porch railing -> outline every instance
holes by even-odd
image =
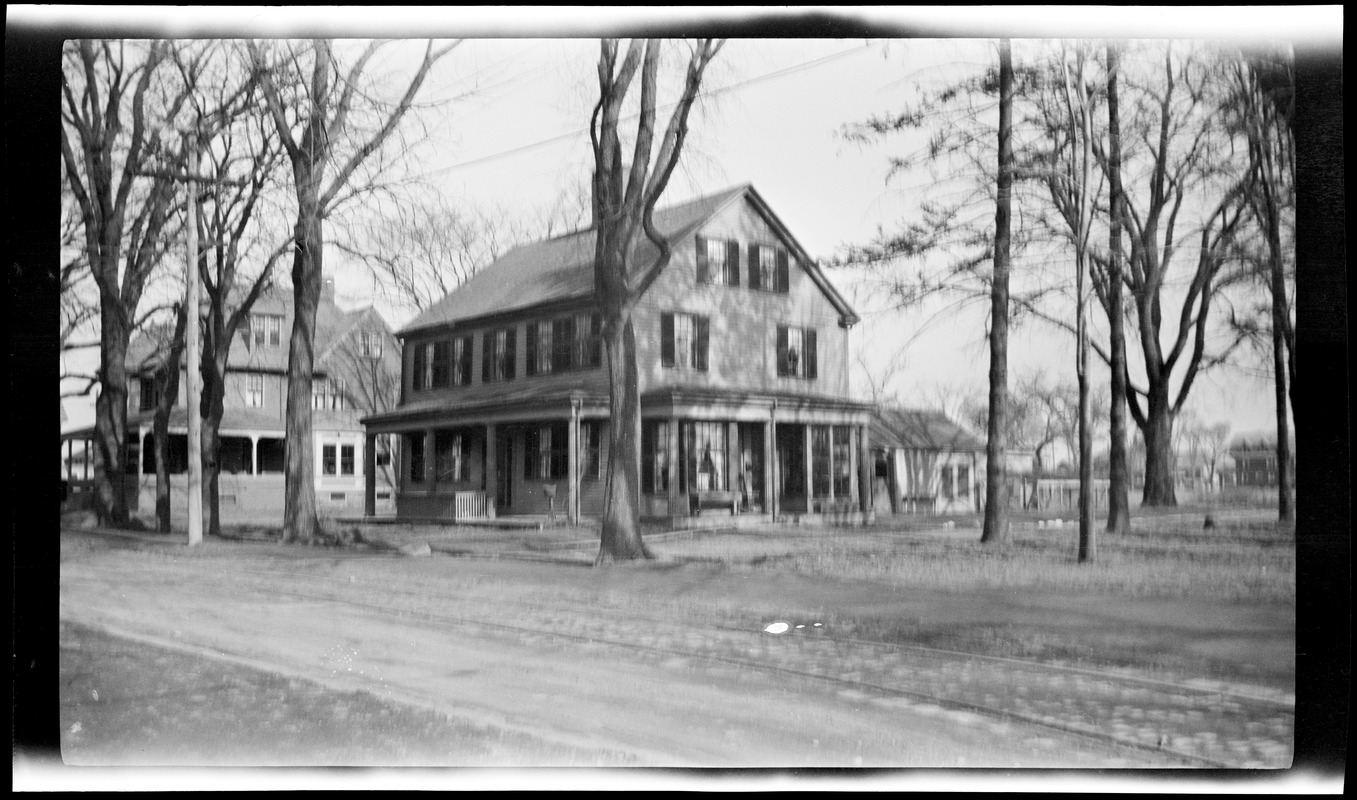
[[[487,500],[485,492],[477,491],[459,491],[454,494],[454,519],[478,518],[487,516]]]

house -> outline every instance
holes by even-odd
[[[974,513],[983,501],[984,442],[952,421],[941,411],[883,407],[874,414],[872,426],[874,477],[883,512],[915,514]]]
[[[385,321],[370,307],[345,312],[335,304],[332,282],[325,283],[317,313],[312,405],[316,500],[321,512],[354,513],[361,508],[368,473],[380,487],[377,498],[389,507],[393,502],[392,443],[385,439],[365,442],[360,416],[389,407],[393,401],[382,399],[399,376],[399,345]],[[281,519],[283,510],[285,417],[290,333],[293,320],[293,293],[273,288],[260,296],[230,347],[225,378],[224,413],[221,422],[219,497],[223,519]],[[139,477],[128,485],[129,509],[154,509],[156,492],[154,433],[156,394],[155,372],[164,358],[151,335],[135,337],[127,354],[129,376],[127,466]],[[183,509],[187,496],[187,384],[181,373],[179,395],[169,417],[168,467],[171,474],[172,508]],[[62,434],[67,452],[77,451],[79,443],[91,444],[94,436],[92,425]],[[365,447],[374,447],[371,472]],[[80,485],[69,468],[67,478]]]
[[[1229,454],[1234,463],[1234,483],[1239,486],[1266,487],[1276,487],[1278,482],[1277,459],[1277,436],[1275,432],[1243,435],[1234,438],[1229,447]],[[1291,485],[1295,486],[1295,447],[1293,439],[1290,450],[1291,456],[1287,474],[1291,477]]]
[[[655,211],[655,226],[672,244],[672,257],[662,270],[652,271],[657,249],[644,238],[630,261],[643,279],[633,314],[642,422],[640,507],[643,516],[676,519],[704,513],[704,504],[764,516],[871,510],[858,487],[866,485],[870,406],[849,399],[848,330],[859,318],[753,186],[743,185]],[[571,520],[602,514],[609,440],[610,403],[594,277],[595,231],[589,228],[512,249],[398,331],[402,344],[401,399],[397,409],[364,417],[368,438],[384,434],[400,437],[396,510],[401,517],[439,518],[564,512]]]

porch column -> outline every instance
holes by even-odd
[[[83,480],[87,482],[90,480],[90,474],[91,463],[93,459],[92,445],[93,439],[83,439],[84,448],[83,469],[84,476]]]
[[[725,491],[740,492],[740,480],[739,476],[743,476],[742,454],[739,445],[738,424],[734,421],[727,423],[726,463],[726,482]]]
[[[890,509],[893,514],[901,513],[900,502],[902,493],[900,485],[896,454],[895,450],[888,448],[885,451],[887,467],[887,485],[890,502]]]
[[[435,433],[433,428],[425,428],[424,433],[424,477],[427,488],[427,494],[431,497],[435,492],[435,483],[437,472],[435,449]]]
[[[579,461],[580,457],[579,407],[577,401],[572,401],[567,429],[567,456],[568,460],[567,471],[568,493],[566,500],[567,521],[572,525],[578,525],[580,472]]]
[[[139,488],[144,467],[144,430],[138,425],[137,432],[137,441],[138,445],[137,452],[138,457],[136,467],[136,482]]]
[[[492,508],[498,495],[497,484],[497,427],[492,423],[487,423],[485,427],[485,459],[483,481],[484,490],[486,495],[487,509]]]
[[[873,492],[874,486],[874,466],[871,455],[870,446],[870,428],[866,424],[859,428],[860,442],[858,462],[859,487],[862,509],[865,515],[865,521],[872,521],[874,517]]]
[[[765,426],[765,467],[764,471],[765,479],[765,512],[770,514],[772,518],[776,519],[780,497],[779,477],[777,467],[776,426],[776,418],[777,408],[775,400],[770,410],[770,417]]]
[[[376,486],[376,434],[368,432],[365,436],[364,465],[364,481],[365,485],[364,502],[364,516],[375,516]]]
[[[73,439],[68,439],[66,443],[66,452],[67,454],[65,468],[68,484],[73,481]]]
[[[251,454],[250,475],[259,475],[257,450],[258,446],[259,436],[256,434],[252,434],[250,438],[252,443]]]
[[[670,518],[679,516],[679,443],[678,420],[676,415],[671,414],[667,424],[667,453],[669,512]],[[683,515],[687,514],[686,508]]]

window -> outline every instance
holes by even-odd
[[[264,376],[261,374],[247,374],[246,405],[249,407],[263,407],[264,403]]]
[[[581,454],[580,479],[597,480],[601,477],[601,423],[592,421],[581,422]]]
[[[322,475],[337,475],[336,446],[331,444],[327,444],[322,446]]]
[[[642,491],[648,493],[668,492],[669,487],[669,423],[660,421],[645,421],[642,427]]]
[[[573,321],[573,344],[572,363],[575,368],[595,368],[602,365],[601,315],[596,313],[574,315]]]
[[[483,337],[483,367],[482,382],[513,380],[515,363],[515,329],[509,328],[496,331],[487,331]]]
[[[852,432],[850,428],[845,426],[835,426],[832,433],[833,441],[833,493],[836,498],[844,498],[851,496],[852,476]]]
[[[391,443],[387,434],[380,434],[375,437],[376,444],[375,461],[375,466],[380,467],[385,467],[390,465],[392,460]]]
[[[830,447],[831,435],[831,427],[817,425],[810,428],[812,437],[811,448],[812,455],[811,486],[813,497],[828,497],[830,493],[831,481],[831,462],[832,456]]]
[[[550,321],[539,321],[528,324],[526,344],[527,351],[526,364],[527,375],[546,374],[553,372],[553,333],[557,327]]]
[[[774,246],[757,244],[749,246],[749,287],[774,292],[786,293],[789,289],[789,257],[787,251]]]
[[[547,480],[564,478],[567,474],[567,434],[565,423],[556,423],[527,429],[525,439],[526,453],[524,475],[525,479],[536,479]]]
[[[424,433],[408,434],[410,454],[410,483],[415,484],[422,484],[425,480],[425,460]]]
[[[954,498],[953,479],[953,468],[949,465],[944,465],[941,469],[941,485],[940,494],[943,499],[950,500]]]
[[[738,242],[716,239],[707,239],[699,235],[696,239],[697,280],[699,284],[708,283],[723,284],[736,287],[740,285],[739,268],[740,246]]]
[[[436,481],[440,483],[449,482],[469,482],[470,462],[468,451],[469,440],[460,433],[448,430],[440,430],[435,433],[435,459]]]
[[[379,332],[364,330],[359,332],[359,348],[360,356],[366,358],[378,358],[382,355],[383,349],[383,345],[382,338]]]
[[[250,326],[250,338],[254,347],[270,346],[275,347],[281,344],[282,315],[251,314],[249,318]]]
[[[532,375],[556,373],[572,369],[596,368],[602,364],[601,316],[595,313],[587,313],[534,322],[527,327],[526,354],[527,374]]]
[[[661,318],[661,360],[664,367],[690,367],[701,370],[706,370],[708,366],[707,352],[708,348],[709,325],[707,317],[688,314],[662,313]]]
[[[960,499],[968,499],[970,495],[970,480],[968,467],[963,465],[959,465],[955,467],[956,473],[956,496]]]
[[[155,409],[159,398],[159,393],[157,390],[156,381],[152,378],[141,378],[139,381],[139,410],[143,411]]]
[[[320,410],[343,410],[345,406],[345,382],[341,379],[319,379],[313,381],[313,409]]]
[[[352,445],[340,445],[340,474],[350,476],[355,475],[355,447]]]
[[[778,326],[777,331],[777,372],[778,376],[812,379],[817,378],[817,335],[814,329],[807,329]]]
[[[681,488],[689,492],[696,492],[726,489],[726,444],[727,424],[723,422],[695,422],[681,424],[682,443],[684,455],[684,484]]]
[[[470,385],[472,368],[472,339],[469,335],[452,339],[450,352],[451,362],[450,368],[453,386],[459,386]]]

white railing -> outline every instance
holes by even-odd
[[[460,491],[454,493],[454,519],[481,518],[487,516],[487,502],[486,493],[479,491]]]

